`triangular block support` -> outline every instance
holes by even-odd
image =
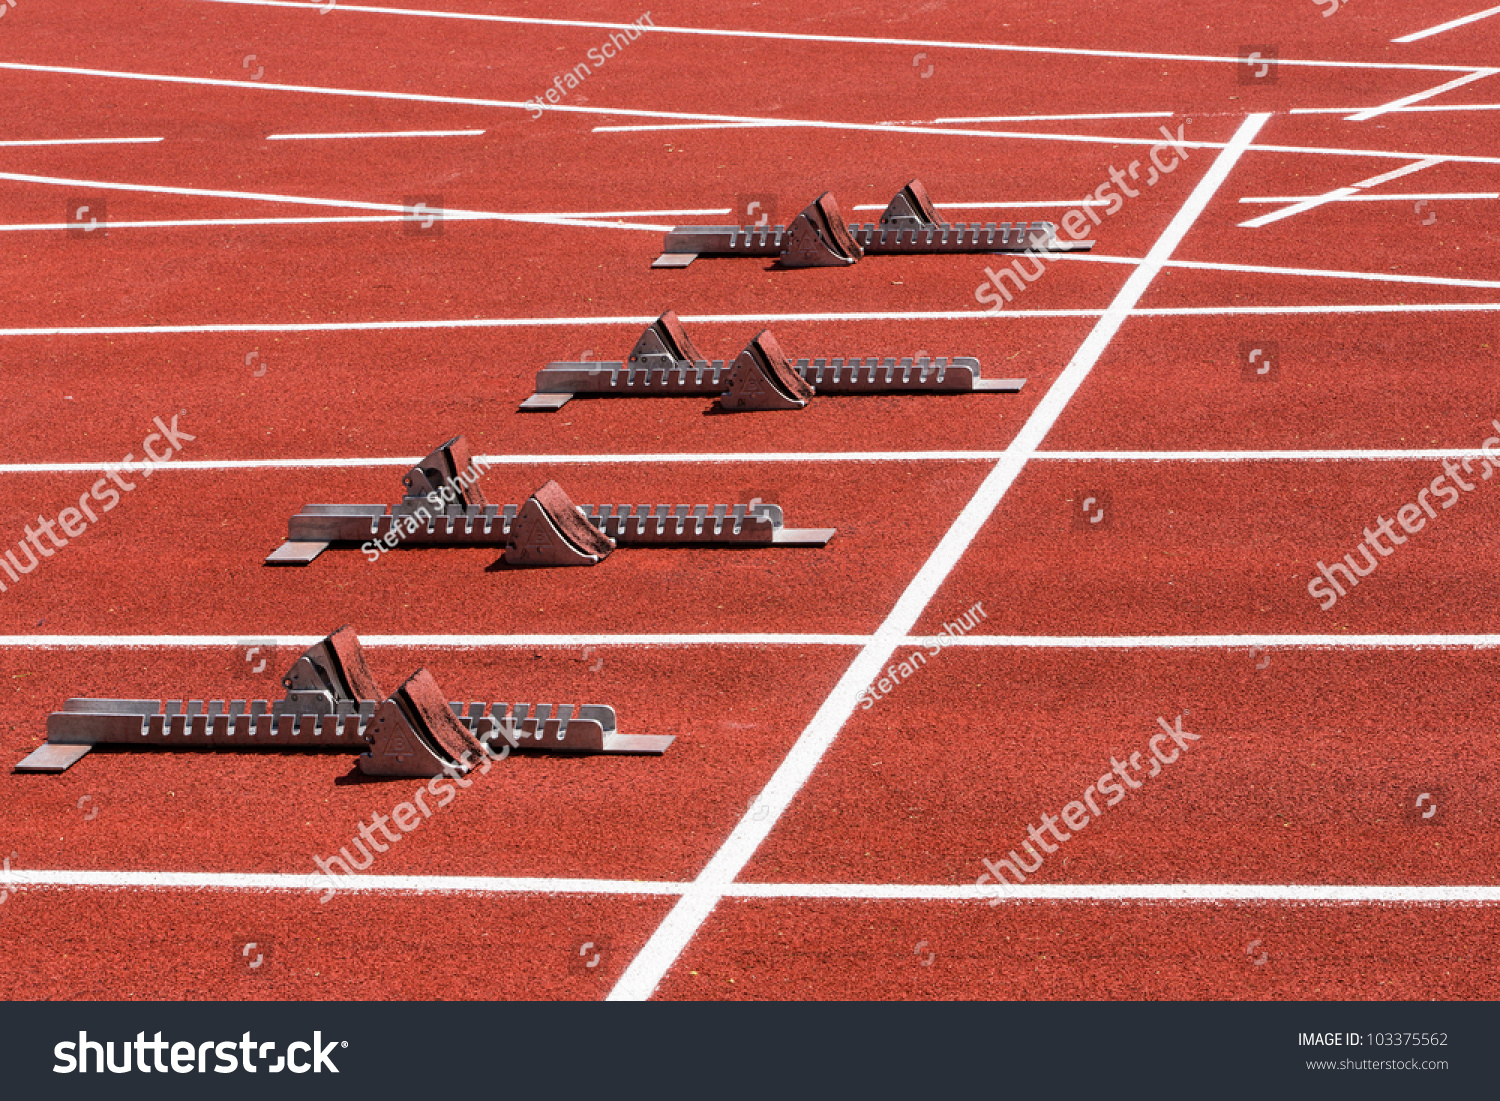
[[[669,310],[647,328],[630,353],[628,362],[630,366],[659,367],[670,368],[684,363],[691,364],[703,358],[691,341],[675,312]]]
[[[511,539],[503,557],[507,564],[522,566],[595,565],[615,549],[615,542],[594,528],[556,482],[550,480],[523,504],[511,528]]]
[[[735,361],[729,376],[729,389],[720,399],[719,406],[727,412],[796,409],[805,407],[814,395],[814,389],[792,367],[768,328],[756,336]]]
[[[465,436],[461,435],[449,440],[433,451],[403,477],[407,499],[423,498],[447,485],[455,496],[450,505],[459,510],[472,506],[482,506],[488,503],[478,483],[481,472],[474,464],[469,444]]]
[[[920,180],[913,179],[895,196],[882,215],[880,222],[881,227],[904,228],[926,228],[940,223],[935,207]]]
[[[789,229],[786,246],[778,258],[782,268],[797,268],[853,265],[864,255],[864,251],[851,235],[831,192],[825,192],[799,214]]]
[[[379,707],[366,730],[370,751],[358,758],[358,768],[366,775],[422,778],[443,775],[461,775],[477,765],[488,752],[476,737],[456,718],[431,674],[424,668],[419,670]]]

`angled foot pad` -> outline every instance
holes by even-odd
[[[371,749],[358,759],[359,771],[368,775],[422,778],[465,773],[482,759],[486,751],[470,730],[458,721],[431,674],[424,668],[418,671],[380,706],[365,733]]]
[[[439,446],[403,477],[407,498],[420,498],[447,485],[455,496],[454,504],[459,508],[484,505],[488,503],[477,483],[481,472],[474,464],[469,444],[465,436],[460,435]]]
[[[366,662],[357,636],[350,626],[346,625],[304,652],[283,679],[283,686],[293,693],[326,693],[330,704],[352,703],[364,700],[381,700],[383,696]]]
[[[675,311],[668,310],[647,328],[630,353],[628,362],[632,366],[658,366],[672,368],[684,363],[691,364],[704,359],[690,340]]]
[[[814,395],[814,389],[791,366],[768,328],[762,331],[737,358],[729,376],[729,390],[719,400],[720,407],[727,411],[746,411],[796,409],[805,407]]]
[[[592,526],[555,481],[550,480],[529,498],[518,514],[511,530],[511,539],[503,557],[508,564],[532,566],[595,565],[614,550],[616,543]]]
[[[892,200],[882,215],[880,222],[881,227],[904,228],[924,228],[939,224],[940,220],[929,196],[920,180],[912,179]]]
[[[851,235],[831,192],[826,192],[799,214],[790,227],[786,246],[778,261],[783,268],[796,268],[852,265],[864,255],[864,251]]]

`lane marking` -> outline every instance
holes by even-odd
[[[55,146],[126,144],[160,143],[165,139],[161,137],[140,137],[136,138],[105,138],[26,140],[0,140],[0,147]]]
[[[934,203],[935,207],[956,209],[1045,208],[1108,206],[1110,201],[1090,199],[1079,200],[1005,201],[968,202],[946,202]],[[873,211],[886,209],[886,204],[858,204],[851,208],[857,211]]]
[[[1241,204],[1250,203],[1299,203],[1320,199],[1327,202],[1409,202],[1415,200],[1488,200],[1500,198],[1500,192],[1480,193],[1417,193],[1404,192],[1400,193],[1359,194],[1332,196],[1285,196],[1243,197],[1238,200]]]
[[[950,117],[937,118],[932,120],[936,124],[1010,121],[1058,121],[1139,118],[1167,118],[1174,117],[1174,111],[1155,111],[1153,112],[1116,112],[1081,114],[994,116]]]
[[[49,185],[141,193],[234,199],[300,205],[381,211],[405,214],[402,204],[380,203],[346,199],[330,199],[269,193],[140,184],[0,172],[0,180]],[[447,220],[498,220],[538,224],[580,226],[591,228],[624,228],[664,232],[674,227],[664,225],[593,221],[544,215],[497,213],[444,208],[441,215]]]
[[[616,30],[635,29],[659,33],[822,43],[888,46],[911,46],[1088,57],[1188,61],[1243,64],[1239,57],[1152,53],[1075,48],[1030,46],[959,41],[827,35],[654,25],[644,27],[630,23],[553,19],[349,4],[340,0],[335,10],[341,13],[364,13],[502,23]],[[1444,71],[1468,71],[1472,66],[1283,59],[1279,64],[1317,67]],[[231,3],[280,8],[305,9],[317,7],[318,2],[296,2],[292,0],[201,0],[205,2]]]
[[[1029,884],[1010,887],[1005,895],[1009,901],[1092,902],[1130,901],[1223,903],[1232,902],[1362,904],[1482,904],[1500,902],[1500,885],[1469,885],[1182,884]],[[529,877],[410,875],[338,875],[331,880],[338,890],[371,894],[555,894],[690,897],[701,890],[695,883],[678,881]],[[9,881],[18,886],[158,890],[214,890],[236,892],[322,892],[326,880],[320,875],[277,873],[227,873],[53,869],[11,869]],[[766,883],[739,882],[724,887],[723,896],[746,898],[960,902],[992,899],[994,889],[962,884]]]
[[[1500,13],[1500,5],[1401,37],[1391,40],[1394,44],[1405,44],[1420,40],[1465,25],[1469,24]]]
[[[1380,116],[1396,109],[1408,106],[1465,85],[1500,73],[1500,68],[1486,68],[1476,70],[1469,75],[1451,80],[1435,87],[1406,96],[1386,104],[1364,110],[1346,117],[1345,121],[1366,121]]]
[[[470,136],[483,135],[486,131],[482,129],[458,130],[404,131],[370,132],[313,133],[268,134],[265,140],[325,140],[348,139]]]
[[[1500,281],[1463,279],[1451,277],[1408,275],[1374,272],[1344,271],[1333,269],[1289,268],[1264,265],[1253,265],[1183,260],[1174,260],[1167,263],[1166,267],[1178,269],[1216,271],[1354,280],[1358,281],[1479,288],[1488,289],[1500,288]],[[1087,253],[1064,253],[1056,258],[1085,263],[1140,264],[1139,258]]]
[[[711,634],[567,634],[466,635],[450,634],[400,635],[360,634],[360,645],[372,648],[425,648],[548,647],[571,648],[586,644],[630,647],[745,646],[765,646],[861,647],[869,640],[866,635],[771,633],[719,633]],[[0,647],[13,648],[160,649],[233,647],[247,639],[276,638],[278,645],[305,648],[321,641],[325,636],[249,632],[236,635],[0,635]]]
[[[1415,113],[1461,111],[1483,111],[1500,110],[1500,104],[1421,104],[1423,105],[1390,109],[1390,113]],[[1319,114],[1349,114],[1362,109],[1353,107],[1330,108],[1292,108],[1288,113],[1292,115]]]
[[[657,320],[654,315],[615,317],[555,318],[469,318],[429,320],[301,323],[226,323],[191,325],[0,327],[0,337],[106,336],[127,335],[185,335],[209,333],[295,333],[531,327],[646,326]],[[1107,312],[1097,307],[1024,310],[878,311],[809,314],[805,313],[682,315],[679,320],[687,324],[737,324],[908,320],[913,321],[990,321],[1050,319],[1095,319]],[[1137,308],[1129,312],[1132,318],[1453,313],[1500,311],[1500,302],[1457,303],[1340,304],[1301,306],[1226,306]]]
[[[859,696],[877,677],[1024,468],[1173,251],[1179,245],[1270,115],[1257,114],[1247,117],[1195,187],[1140,265],[1133,270],[1105,313],[1024,423],[1017,435],[903,593],[868,645],[860,651],[754,802],[754,812],[745,815],[694,882],[696,889],[676,904],[610,991],[609,1000],[647,1000],[718,903],[726,885],[733,883],[801,789],[858,704]]]
[[[896,648],[931,646],[1047,650],[1238,650],[1253,646],[1266,649],[1408,650],[1413,649],[1487,649],[1500,647],[1500,634],[1245,634],[1062,636],[997,635],[909,635],[896,639]],[[461,649],[482,648],[550,648],[575,649],[582,645],[651,648],[714,646],[759,646],[864,648],[879,636],[867,634],[735,633],[695,634],[574,634],[455,635],[451,634],[360,635],[361,645],[370,648]],[[0,649],[215,649],[239,645],[246,639],[275,638],[279,645],[305,648],[323,640],[324,636],[248,631],[233,635],[0,635]]]
[[[807,120],[779,119],[561,104],[544,104],[544,109],[551,112],[687,120],[855,131],[1013,139],[1147,147],[1161,144],[1159,139],[1066,134],[1031,131],[1004,131]],[[297,92],[311,94],[533,110],[536,103],[419,94],[190,77],[8,62],[0,62],[0,69],[203,86]],[[1431,158],[1459,163],[1500,164],[1500,157],[1452,154],[1432,154],[1330,147],[1255,145],[1249,151],[1407,160]],[[1185,148],[1225,150],[1225,143],[1189,140],[1175,143]],[[1436,67],[1471,72],[1473,67]],[[595,127],[593,132],[609,132],[611,127]],[[243,2],[239,0],[200,0],[204,2]]]
[[[1321,195],[1310,198],[1239,224],[1243,228],[1258,228],[1276,221],[1310,210],[1327,202],[1353,195],[1362,190],[1408,175],[1418,172],[1442,163],[1441,158],[1426,158],[1407,165],[1402,168],[1366,179]]]
[[[237,218],[125,221],[111,221],[108,228],[112,230],[124,228],[162,228],[226,226],[394,223],[403,221],[406,215],[388,214],[285,218]],[[554,220],[538,224],[576,224],[562,219],[576,219],[605,228],[632,228],[593,220],[598,219],[643,216],[719,215],[732,213],[731,208],[697,208],[672,210],[568,213],[562,214],[526,214],[527,218]],[[36,224],[0,224],[0,231],[48,231],[77,229],[68,223],[40,223]],[[481,213],[464,213],[453,218],[462,221],[515,220],[515,215],[492,215]]]
[[[487,466],[600,465],[917,462],[993,462],[1005,457],[1003,450],[931,450],[925,451],[664,453],[568,454],[512,454],[477,457]],[[1172,451],[1035,451],[1035,461],[1080,462],[1245,462],[1424,461],[1478,457],[1495,454],[1477,446],[1468,448]],[[216,471],[282,469],[408,468],[419,462],[422,456],[193,460],[175,460],[154,470]],[[139,460],[131,462],[49,462],[0,464],[0,474],[103,473],[113,470],[143,470],[153,464]]]

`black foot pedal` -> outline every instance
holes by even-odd
[[[508,564],[528,566],[576,566],[595,565],[615,549],[615,542],[592,527],[556,482],[549,480],[523,506],[512,528],[512,536],[503,558]]]
[[[779,257],[780,266],[784,268],[831,267],[853,265],[864,255],[864,251],[851,235],[831,192],[826,192],[801,212],[791,225],[786,247]]]
[[[758,334],[736,360],[729,376],[729,390],[719,400],[720,407],[728,411],[743,411],[797,409],[805,407],[814,395],[814,390],[790,365],[771,332],[767,329]]]

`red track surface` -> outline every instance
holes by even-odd
[[[1181,712],[1201,744],[1073,838],[1034,875],[1038,885],[1311,885],[1494,889],[1497,832],[1490,648],[1299,648],[1286,635],[1493,633],[1500,487],[1482,481],[1325,613],[1306,583],[1442,472],[1439,458],[1247,459],[1234,451],[1478,448],[1500,411],[1495,313],[1500,281],[1493,199],[1332,203],[1249,230],[1279,205],[1239,199],[1317,195],[1436,156],[1462,156],[1370,189],[1370,194],[1500,192],[1493,111],[1388,113],[1361,123],[1293,108],[1373,108],[1494,62],[1500,17],[1402,46],[1390,39],[1470,13],[1477,4],[1287,5],[1032,3],[916,12],[893,2],[836,11],[782,3],[651,9],[655,25],[915,41],[837,43],[659,33],[634,42],[563,101],[595,114],[348,95],[350,91],[525,101],[608,37],[609,30],[172,0],[133,6],[20,0],[5,19],[4,63],[238,82],[236,87],[0,68],[10,140],[160,136],[156,144],[0,148],[0,172],[82,183],[0,179],[0,226],[47,224],[106,198],[108,236],[5,230],[3,464],[103,464],[139,454],[153,418],[179,415],[186,462],[413,458],[462,431],[478,453],[528,457],[488,476],[488,498],[516,503],[551,476],[578,502],[776,501],[792,526],[839,529],[825,550],[623,550],[595,570],[526,572],[495,567],[499,549],[327,555],[302,571],[261,565],[303,503],[395,501],[405,466],[163,470],[96,525],[0,596],[0,752],[15,761],[43,739],[47,714],[71,696],[194,698],[277,694],[274,681],[249,677],[240,647],[32,646],[26,636],[316,637],[348,621],[363,635],[562,635],[568,644],[370,648],[384,688],[425,664],[452,698],[612,703],[626,732],[677,735],[661,759],[507,760],[370,869],[374,875],[528,877],[569,885],[468,893],[344,891],[326,905],[300,889],[35,886],[0,894],[0,998],[595,998],[657,957],[673,895],[622,893],[618,881],[691,883],[765,814],[764,793],[858,653],[856,645],[603,645],[599,635],[875,634],[978,490],[993,460],[901,456],[1007,449],[1221,153],[1205,147],[1097,228],[1097,259],[1062,260],[995,316],[974,298],[996,256],[872,257],[852,269],[779,272],[763,261],[701,260],[685,271],[652,271],[659,231],[448,219],[434,239],[392,223],[130,227],[124,221],[363,216],[378,210],[160,191],[164,187],[392,205],[437,195],[447,210],[543,214],[721,208],[772,195],[781,222],[826,189],[860,222],[914,176],[941,202],[1075,201],[1150,148],[1081,139],[1228,141],[1251,112],[1273,112],[1254,145],[1244,154],[1195,219],[1172,259],[1289,271],[1160,270],[1137,305],[1199,314],[1129,317],[916,620],[922,634],[984,603],[978,634],[1027,636],[1239,635],[1233,648],[991,646],[948,650],[872,710],[856,709],[737,877],[741,884],[917,886],[919,900],[724,897],[663,969],[656,996],[682,998],[1496,998],[1493,903],[960,903],[947,899],[1108,768]],[[407,787],[361,781],[347,755],[94,752],[64,776],[0,775],[0,850],[20,872],[306,874]],[[648,318],[675,308],[704,354],[727,359],[767,325],[793,355],[978,355],[987,377],[1027,377],[1020,396],[820,398],[795,415],[717,416],[707,400],[580,400],[549,416],[515,412],[547,361],[623,358]],[[15,469],[0,488],[0,539],[77,501],[100,471]],[[975,130],[964,134],[817,127],[598,131],[674,122],[643,111]],[[865,461],[546,462],[545,455],[880,452]],[[1280,58],[1458,69],[1281,66],[1275,84],[1243,84],[1231,59],[1248,43],[1279,47]],[[267,134],[472,128],[482,136],[269,142]],[[523,4],[506,16],[628,23],[637,8]],[[1171,111],[1167,117],[935,123],[936,119]],[[957,49],[935,40],[1171,56],[1130,57]],[[1056,207],[946,210],[954,221],[1063,216]],[[1432,98],[1431,104],[1495,104],[1493,76]],[[1279,377],[1246,377],[1243,348],[1275,343]],[[1108,525],[1075,530],[1081,499],[1108,495]],[[252,974],[236,951],[251,940],[275,945],[268,970]],[[494,14],[484,0],[407,0],[430,10]],[[740,220],[735,215],[622,215],[647,225]],[[1100,455],[1210,451],[1218,462]]]

